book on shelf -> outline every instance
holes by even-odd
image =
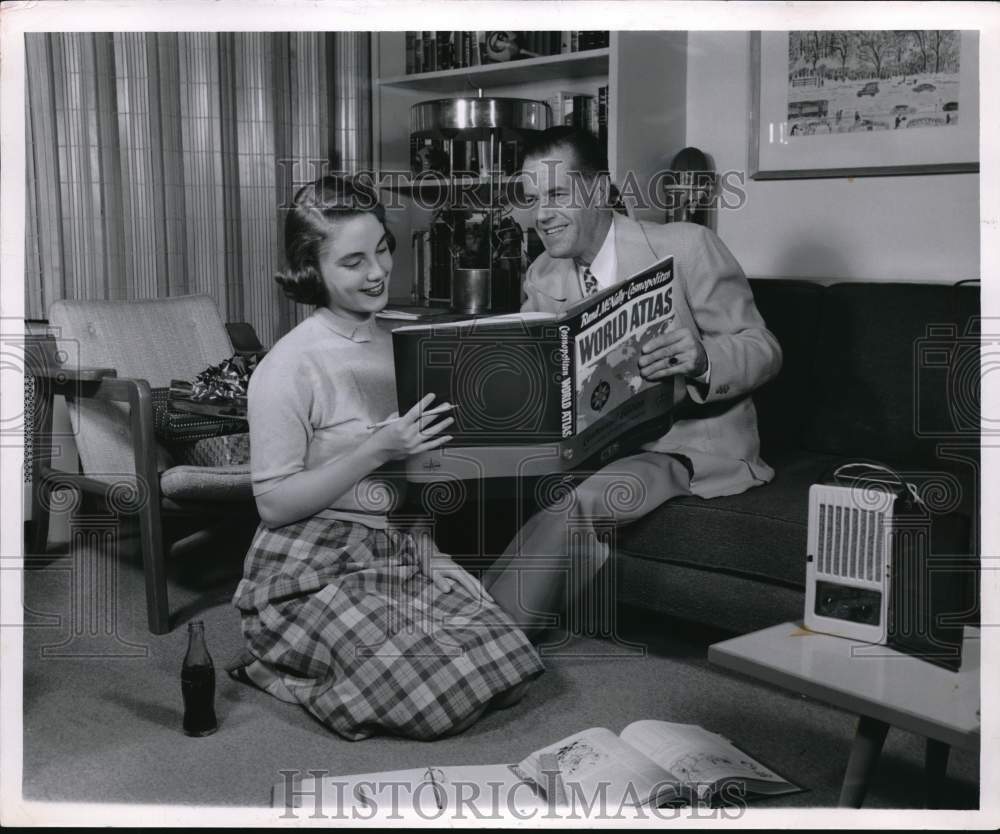
[[[593,30],[591,31],[582,31],[578,33],[578,47],[580,51],[595,49],[605,48],[609,46],[609,31]]]
[[[586,129],[595,136],[600,136],[599,123],[599,101],[597,97],[589,96],[586,105]]]
[[[598,136],[606,148],[607,144],[607,127],[608,85],[603,85],[597,89],[597,95],[582,94],[561,90],[553,92],[546,100],[552,116],[552,124],[583,128]]]
[[[436,40],[434,31],[423,31],[423,72],[435,71],[437,67],[436,63],[437,57]]]
[[[596,96],[584,94],[559,94],[562,111],[561,124],[590,131],[597,135],[597,111]]]
[[[606,802],[609,809],[631,805],[652,807],[685,802],[707,802],[717,798],[734,802],[752,795],[769,796],[800,792],[801,788],[789,782],[739,749],[724,737],[698,726],[654,720],[641,720],[629,724],[618,736],[606,728],[589,728],[535,751],[514,767],[515,772],[544,790],[551,782],[541,757],[554,754],[565,793],[571,803],[576,799],[578,803]]]
[[[673,257],[667,257],[637,274],[577,303],[562,314],[519,313],[470,319],[453,316],[450,320],[395,329],[393,339],[399,413],[404,413],[423,397],[434,392],[437,401],[457,404],[450,447],[480,447],[488,462],[486,476],[501,475],[506,466],[518,466],[518,449],[547,445],[546,454],[538,457],[537,466],[549,472],[565,471],[587,464],[602,464],[662,435],[669,427],[671,410],[686,394],[683,378],[675,376],[664,382],[643,380],[638,364],[642,343],[675,327]],[[408,472],[416,475],[427,461],[423,455],[408,460]],[[447,458],[448,447],[425,454]]]
[[[408,30],[405,34],[405,73],[410,74],[415,73],[415,39],[416,33]]]
[[[533,31],[521,31],[516,33],[519,47],[518,52],[518,57],[528,59],[538,57],[540,53],[537,42],[537,33]]]
[[[564,115],[563,124],[582,129],[589,129],[591,120],[591,115],[595,108],[595,97],[591,95],[579,94],[573,96],[568,105],[568,111]]]
[[[412,73],[422,73],[424,69],[423,61],[424,57],[423,36],[423,31],[412,31],[413,41]]]
[[[437,51],[437,55],[436,70],[446,70],[455,68],[454,54],[454,32],[446,31],[435,31]]]
[[[572,110],[572,101],[574,93],[569,91],[559,90],[549,95],[546,102],[551,112],[553,126],[566,124],[565,119],[568,111]]]
[[[475,32],[463,31],[460,34],[461,53],[460,64],[462,68],[473,66],[473,47]]]
[[[497,63],[556,55],[607,47],[610,34],[606,31],[531,31],[450,31],[406,31],[404,37],[406,56],[405,66],[407,74],[480,66],[485,63]]]
[[[597,135],[603,146],[607,149],[608,137],[608,85],[603,85],[598,88],[598,101],[597,114],[598,128]]]

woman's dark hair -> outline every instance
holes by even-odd
[[[385,229],[390,252],[395,250],[395,240],[386,223],[385,209],[378,201],[376,190],[349,178],[328,175],[301,188],[295,195],[285,222],[285,249],[287,268],[276,274],[275,279],[289,299],[303,304],[321,306],[327,303],[327,294],[320,268],[320,261],[323,244],[332,233],[336,221],[355,216],[372,213]]]

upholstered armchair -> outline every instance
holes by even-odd
[[[199,372],[233,355],[235,349],[213,299],[205,294],[137,301],[57,301],[49,311],[50,343],[45,360],[28,363],[36,385],[36,412],[32,474],[33,550],[46,550],[52,490],[68,487],[103,497],[112,513],[137,517],[144,570],[149,631],[160,635],[170,630],[165,557],[171,548],[164,540],[164,516],[184,515],[203,520],[207,526],[226,517],[237,504],[253,504],[249,465],[214,467],[179,465],[155,436],[151,389],[169,387],[172,379],[192,380]],[[58,394],[65,396],[82,472],[69,474],[51,467],[52,400]],[[261,347],[246,324],[233,332],[253,348]]]

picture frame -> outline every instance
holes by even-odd
[[[978,31],[925,32],[866,31],[842,32],[750,32],[749,175],[755,180],[962,173],[979,172],[979,112]],[[916,53],[919,37],[946,38],[946,59]],[[891,43],[877,76],[873,45],[879,38]],[[845,55],[830,55],[830,43],[842,48]],[[804,46],[807,38],[817,38],[816,48]],[[913,40],[907,60],[907,39]]]

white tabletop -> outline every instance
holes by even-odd
[[[710,662],[808,696],[960,748],[975,749],[979,743],[980,721],[980,642],[978,629],[966,628],[961,669],[957,673],[887,648],[805,630],[800,624],[790,622],[714,644],[707,651]]]

